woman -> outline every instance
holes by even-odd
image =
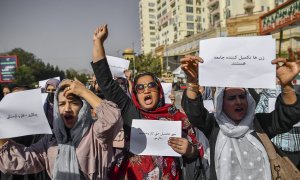
[[[54,103],[54,124],[53,135],[46,135],[38,142],[28,147],[25,147],[10,140],[2,140],[0,151],[0,171],[18,174],[36,173],[46,169],[49,175],[53,179],[75,180],[86,179],[108,179],[107,174],[108,168],[112,160],[113,153],[112,148],[112,140],[122,126],[122,122],[120,117],[120,113],[115,104],[99,98],[92,92],[86,88],[78,81],[65,80],[60,85],[55,94]],[[98,117],[98,121],[93,121],[91,117],[89,104],[96,109]]]
[[[269,160],[265,149],[255,132],[253,125],[255,119],[257,119],[259,124],[270,138],[274,137],[277,134],[288,131],[295,123],[299,121],[300,113],[300,106],[299,95],[296,94],[291,83],[300,70],[300,61],[295,59],[293,54],[290,53],[291,61],[281,58],[272,61],[277,67],[276,74],[280,81],[283,88],[282,93],[277,99],[275,112],[269,113],[265,113],[255,114],[255,109],[256,105],[254,100],[246,89],[242,88],[218,88],[215,95],[215,99],[216,113],[212,117],[203,106],[202,98],[198,91],[193,90],[198,86],[197,82],[198,70],[198,63],[203,61],[200,57],[187,56],[181,60],[182,68],[188,76],[188,87],[183,96],[182,103],[184,109],[189,118],[190,122],[204,132],[209,139],[210,144],[211,174],[211,179],[223,179],[227,180],[236,179],[271,179],[271,172]],[[280,67],[278,63],[284,63]]]
[[[106,24],[96,29],[93,39],[94,40],[93,51],[93,62],[91,63],[98,82],[106,98],[116,103],[121,110],[124,121],[124,129],[127,142],[131,127],[132,119],[148,119],[157,120],[162,119],[166,120],[183,121],[187,119],[185,115],[179,112],[174,106],[165,104],[162,88],[158,79],[151,73],[146,73],[136,76],[134,80],[132,99],[128,97],[115,81],[113,79],[105,56],[105,52],[103,44],[108,34]],[[181,170],[179,158],[154,156],[140,156],[125,152],[123,159],[118,161],[112,174],[111,179],[146,179],[150,178],[157,179],[181,179]],[[196,139],[195,135],[190,127],[184,126],[186,138],[171,138],[169,144],[175,151],[183,155],[186,164],[194,162],[203,156],[203,147]],[[194,179],[200,178],[201,174],[199,171],[204,169],[194,167],[196,176]],[[190,142],[186,139],[190,137]]]
[[[44,104],[44,110],[50,126],[52,130],[53,126],[53,108],[54,98],[55,92],[60,82],[59,80],[53,78],[48,80],[45,85],[45,92],[48,93],[46,100]]]

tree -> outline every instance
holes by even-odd
[[[86,84],[88,80],[88,76],[86,74],[82,73],[83,74],[78,74],[77,71],[71,68],[69,69],[67,69],[66,72],[66,78],[71,79],[75,79],[75,78],[84,84]]]
[[[149,72],[151,72],[155,74],[156,76],[160,77],[161,75],[161,69],[160,58],[156,56],[154,56],[150,53],[145,55],[143,54],[141,54],[136,57],[135,63],[135,67],[138,73]],[[133,69],[133,65],[131,63],[130,69]]]
[[[33,76],[31,68],[30,68],[27,66],[23,64],[23,65],[17,68],[15,75],[15,79],[16,83],[22,85],[26,85],[30,87],[34,87],[35,81],[35,77]]]

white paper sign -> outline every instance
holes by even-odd
[[[268,98],[268,112],[271,113],[274,109],[275,111],[275,107],[276,99],[278,98]]]
[[[36,134],[53,134],[49,125],[43,109],[41,95],[41,89],[33,89],[35,90],[30,90],[12,93],[5,96],[0,102],[0,139],[9,138],[27,135]]]
[[[41,94],[42,102],[43,107],[47,99],[48,93],[43,93]]]
[[[46,83],[49,79],[47,79],[45,80],[39,81],[39,87],[41,88],[45,88]],[[60,81],[60,77],[56,77],[52,78],[49,78],[52,79],[56,79]]]
[[[165,99],[165,103],[167,104],[171,104],[171,99],[168,97],[171,95],[172,89],[172,83],[161,83],[163,90]]]
[[[276,51],[276,41],[270,37],[272,36],[258,36],[252,37],[225,37],[209,39],[200,41],[200,56],[205,61],[199,65],[199,83],[201,86],[220,87],[233,87],[256,88],[276,88],[276,72],[275,70],[276,66],[271,64],[271,61],[275,59]]]
[[[111,56],[106,56],[109,66],[113,76],[120,77],[124,77],[125,79],[125,76],[124,71],[128,69],[129,67],[130,61],[125,59],[120,58]]]
[[[132,123],[131,131],[130,144],[130,151],[137,155],[143,155],[166,156],[182,156],[177,153],[168,145],[168,141],[170,137],[181,137],[181,121],[170,121],[150,120],[134,119]]]
[[[208,110],[208,112],[212,113],[215,112],[215,108],[214,105],[213,100],[203,100],[204,107]]]

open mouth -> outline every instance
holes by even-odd
[[[150,105],[152,102],[152,96],[151,95],[147,95],[144,99],[146,105]]]
[[[72,121],[74,118],[74,116],[70,114],[65,114],[64,117],[64,119],[68,122]]]
[[[240,113],[243,112],[244,109],[239,107],[240,108],[236,108],[235,111],[236,112]]]

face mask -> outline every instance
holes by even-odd
[[[53,104],[54,100],[54,92],[49,92],[47,97],[48,101],[49,102]]]

